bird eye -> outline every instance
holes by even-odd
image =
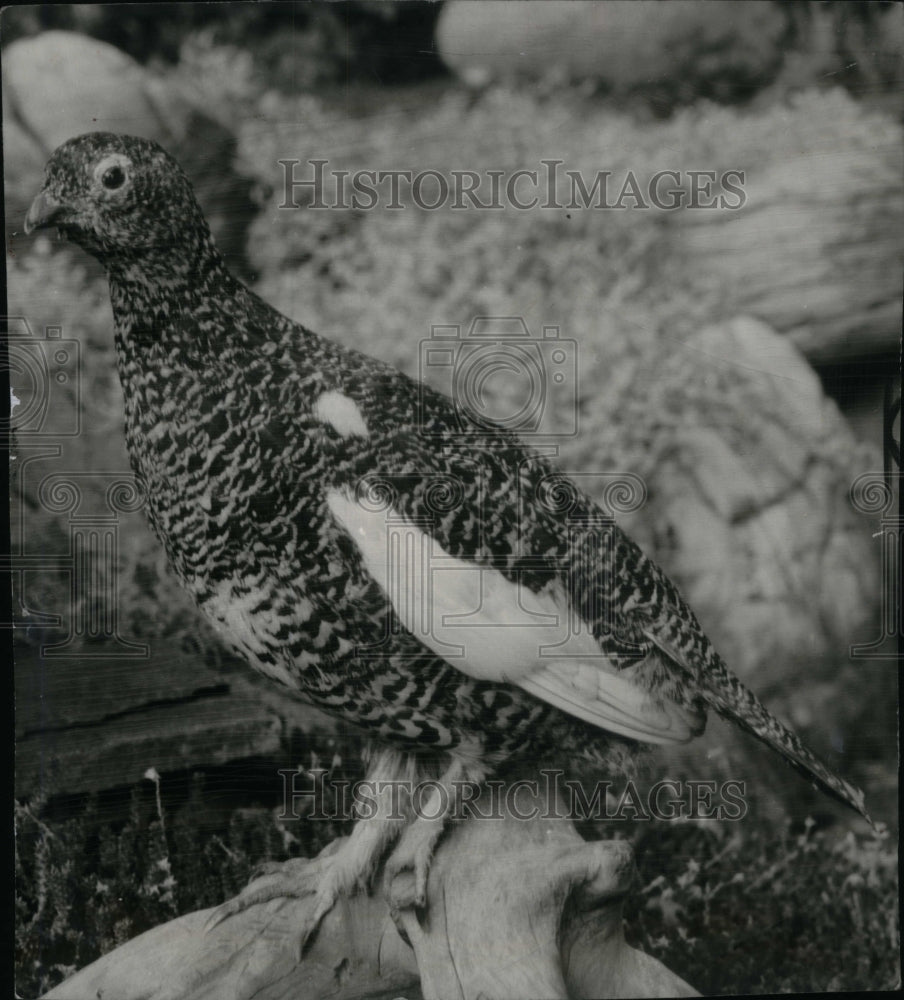
[[[104,173],[101,179],[103,184],[107,189],[114,190],[120,188],[125,181],[126,177],[125,173],[120,166],[114,165],[107,169]]]

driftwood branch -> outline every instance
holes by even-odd
[[[621,906],[635,876],[631,848],[623,841],[583,842],[568,820],[540,817],[524,822],[507,813],[502,819],[470,819],[453,827],[439,848],[430,874],[427,911],[404,910],[393,915],[383,889],[341,900],[327,917],[301,960],[297,957],[298,929],[311,900],[276,900],[232,917],[205,935],[202,928],[209,911],[195,912],[151,930],[96,961],[47,994],[48,998],[75,1000],[100,997],[121,1000],[226,1000],[293,1000],[329,997],[333,1000],[424,995],[425,1000],[692,996],[696,992],[659,962],[625,943]],[[545,806],[522,789],[517,805],[522,815],[533,805]],[[394,898],[410,876],[404,872],[388,892]]]

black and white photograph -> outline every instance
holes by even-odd
[[[3,566],[10,602],[3,632],[12,669],[15,996],[82,1000],[573,1000],[900,990],[898,669],[902,633],[901,376],[904,287],[904,4],[887,0],[250,0],[243,2],[11,5],[0,10],[6,299],[3,307],[9,519]]]

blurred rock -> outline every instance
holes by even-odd
[[[788,23],[776,5],[737,0],[730,4],[712,4],[695,0],[613,0],[579,3],[562,0],[526,4],[513,0],[488,4],[475,0],[450,0],[445,6],[437,26],[437,46],[444,61],[470,85],[480,86],[492,81],[516,77],[532,79],[550,78],[563,82],[594,80],[619,93],[642,90],[669,105],[704,95],[725,101],[745,96],[774,79],[782,63],[782,44]]]
[[[18,253],[22,219],[41,182],[45,161],[57,146],[68,138],[90,131],[108,131],[134,134],[155,140],[177,158],[192,179],[220,247],[235,268],[244,269],[245,233],[254,213],[249,182],[233,171],[235,139],[229,130],[196,105],[189,95],[147,70],[113,46],[74,32],[51,31],[12,43],[3,53],[3,126],[8,252]]]

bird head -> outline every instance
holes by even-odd
[[[56,149],[46,164],[43,187],[31,205],[25,220],[25,233],[55,225],[62,234],[103,261],[125,254],[132,257],[150,252],[164,253],[184,245],[186,234],[201,234],[209,239],[209,231],[188,180],[180,166],[155,142],[142,138],[101,132],[85,134],[66,141]]]

